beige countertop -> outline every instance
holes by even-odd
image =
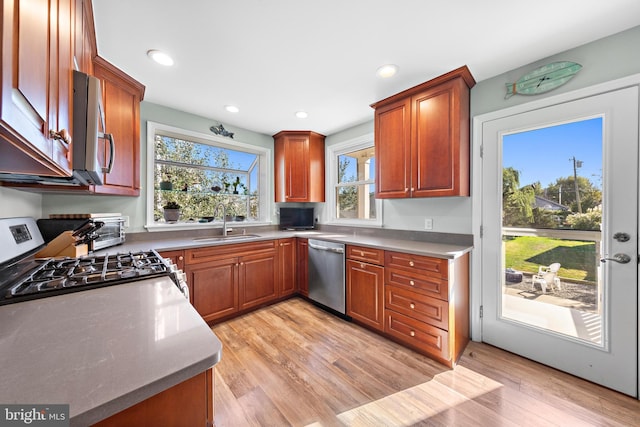
[[[282,231],[272,230],[255,232],[259,237],[238,238],[241,234],[230,233],[231,239],[206,240],[207,237],[221,237],[212,235],[220,230],[203,230],[203,235],[163,238],[161,233],[142,233],[152,235],[149,239],[139,238],[126,242],[122,245],[111,247],[98,252],[98,254],[148,250],[153,249],[160,251],[179,250],[235,243],[248,243],[254,241],[269,240],[293,237],[299,237],[326,240],[342,243],[377,248],[387,250],[398,251],[447,259],[454,259],[470,251],[473,246],[433,242],[418,241],[396,238],[319,231]],[[251,230],[247,229],[247,234],[254,234]]]
[[[206,370],[215,365],[221,358],[222,344],[169,278],[162,277],[0,306],[0,401],[4,404],[70,404],[70,426],[85,426],[103,419]]]

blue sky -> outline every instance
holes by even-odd
[[[520,182],[521,186],[540,181],[543,187],[553,183],[559,178],[573,176],[573,157],[582,162],[582,167],[577,169],[577,175],[589,179],[596,188],[601,188],[602,162],[602,118],[595,118],[586,120],[508,135],[503,137],[503,167],[512,167],[520,172]]]

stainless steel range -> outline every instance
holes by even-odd
[[[32,255],[45,246],[44,241],[33,218],[0,218],[0,305],[15,303],[27,300],[52,296],[71,292],[88,290],[96,288],[163,276],[169,276],[188,299],[188,291],[184,274],[168,261],[163,258],[154,250],[75,258],[41,259],[34,259]]]

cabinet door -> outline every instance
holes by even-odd
[[[404,198],[410,196],[411,182],[411,119],[410,114],[411,104],[409,99],[404,99],[376,109],[375,114],[375,135],[376,141],[375,145],[376,167],[376,198]]]
[[[70,166],[67,154],[69,147],[50,138],[49,131],[62,131],[58,126],[58,109],[60,109],[60,124],[69,132],[68,122],[71,75],[69,22],[70,18],[70,5],[67,1],[51,2],[44,0],[2,1],[1,25],[2,49],[1,74],[2,78],[0,114],[0,126],[4,129],[3,136],[6,140],[0,142],[0,168],[6,172],[63,176],[70,176]],[[59,163],[54,162],[54,146],[56,159]],[[60,12],[61,24],[57,24]]]
[[[300,293],[308,298],[308,239],[298,238],[297,241],[297,285]]]
[[[464,95],[468,91],[462,78],[452,80],[417,95],[412,98],[412,197],[453,196],[469,195],[468,170],[469,166],[468,101],[465,106]],[[462,123],[461,114],[466,115],[466,124]]]
[[[191,285],[193,305],[206,322],[212,321],[229,315],[238,311],[238,288],[237,284],[238,272],[238,258],[232,257],[186,267],[187,280]]]
[[[279,277],[278,281],[279,287],[279,296],[286,296],[295,293],[296,289],[296,251],[295,238],[291,238],[289,239],[280,239],[278,245],[279,251],[278,255],[279,273]]]
[[[102,194],[138,196],[140,188],[140,128],[139,107],[142,96],[143,87],[107,62],[98,57],[94,61],[94,73],[101,81],[103,94],[106,131],[112,134],[115,142],[115,155],[112,172],[103,175],[103,185],[94,187],[93,192]],[[100,140],[101,146],[99,158],[102,164],[107,164],[110,158],[110,149],[107,140]]]
[[[241,310],[260,305],[276,298],[277,296],[277,290],[278,270],[276,252],[274,252],[245,255],[240,258],[239,273],[239,305]]]
[[[384,330],[384,269],[383,267],[352,260],[346,260],[346,267],[347,295],[346,299],[347,305],[346,310],[346,314],[354,319],[379,330]]]
[[[286,180],[286,201],[291,202],[303,202],[309,199],[308,191],[309,187],[309,138],[303,135],[301,136],[290,136],[285,139],[285,150],[286,156],[285,160]]]
[[[164,251],[159,253],[163,258],[167,258],[171,260],[176,266],[180,270],[185,271],[185,260],[184,251],[180,250],[175,250],[173,251]],[[193,285],[191,281],[187,281],[187,285],[189,290],[189,295],[191,304],[193,305]]]
[[[284,131],[274,135],[275,187],[275,202],[325,202],[324,149],[324,136],[311,131],[298,132]]]

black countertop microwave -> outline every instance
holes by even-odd
[[[296,208],[282,207],[279,209],[280,213],[279,229],[284,230],[306,230],[314,228],[314,208]]]

